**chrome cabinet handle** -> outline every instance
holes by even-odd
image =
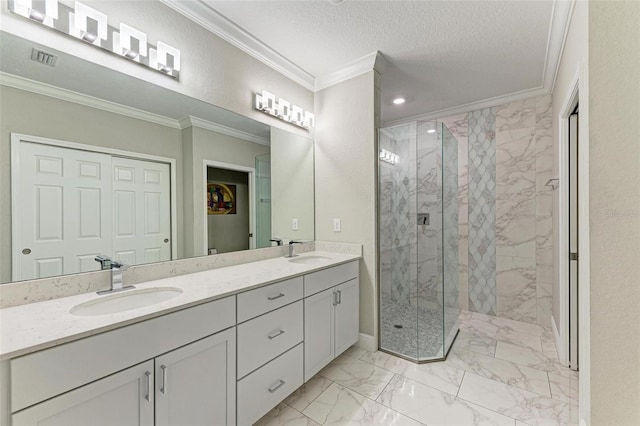
[[[162,385],[161,389],[160,389],[163,394],[166,394],[168,390],[168,382],[167,371],[168,369],[166,365],[161,365],[162,373]]]
[[[341,304],[341,291],[339,290],[337,290],[337,295],[338,297],[337,304]]]
[[[333,294],[333,306],[336,306],[338,304],[337,299],[337,292],[334,291]]]
[[[280,379],[278,383],[267,390],[271,393],[277,392],[276,391],[285,384],[285,381]]]
[[[150,396],[151,388],[151,372],[147,371],[145,372],[146,380],[146,392],[145,399],[149,402],[151,402]]]
[[[280,330],[273,334],[268,335],[268,339],[271,340],[272,340],[281,335],[285,333],[285,331],[284,330]]]
[[[285,296],[285,294],[283,293],[279,293],[279,294],[275,296],[270,296],[266,298],[270,301],[272,301],[278,299]]]

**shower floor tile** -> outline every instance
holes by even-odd
[[[513,337],[523,334],[539,338],[550,332],[526,324],[462,311],[459,318],[461,329],[473,319],[473,327],[456,339],[451,350],[451,355],[447,361],[417,364],[383,352],[367,352],[358,348],[351,349],[330,364],[313,379],[259,421],[259,425],[393,425],[450,424],[455,425],[504,424],[514,425],[561,424],[577,425],[578,421],[577,393],[578,381],[577,373],[560,365],[554,353],[531,349],[531,341]],[[401,318],[401,313],[397,312],[392,318]]]

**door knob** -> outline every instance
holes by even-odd
[[[31,249],[27,248],[26,248],[22,250],[22,254],[25,255],[29,255],[31,253]]]

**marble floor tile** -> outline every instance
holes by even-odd
[[[419,364],[405,360],[383,352],[378,352],[364,355],[362,361],[369,362],[375,365],[382,368],[450,394],[456,395],[463,377],[464,371],[448,364],[443,362],[434,362]]]
[[[355,358],[361,358],[365,353],[369,353],[367,351],[361,348],[354,346],[349,347],[344,353],[345,354]]]
[[[323,392],[330,386],[333,382],[324,377],[319,374],[317,374],[302,386],[285,399],[284,403],[301,412]]]
[[[558,360],[556,354],[550,354],[539,351],[534,351],[524,347],[503,342],[497,342],[495,358],[503,359],[521,365],[571,378],[577,378],[577,372],[561,365]]]
[[[273,409],[253,425],[256,426],[319,426],[321,425],[308,417],[290,407],[285,404],[280,404]]]
[[[470,373],[466,373],[458,394],[459,398],[495,411],[510,417],[532,425],[567,424],[570,420],[570,408],[568,403],[543,396]]]
[[[539,336],[518,331],[508,326],[499,326],[490,321],[481,320],[474,318],[466,323],[460,325],[460,330],[472,335],[489,337],[498,341],[514,344],[542,352],[541,340]],[[499,319],[504,321],[507,319],[501,318]]]
[[[572,404],[578,404],[578,380],[573,378],[564,377],[553,373],[548,373],[549,381],[552,398],[571,403]]]
[[[477,336],[466,332],[460,331],[457,336],[452,349],[463,349],[490,356],[494,356],[497,342],[495,339],[484,336]]]
[[[393,377],[393,373],[361,360],[347,355],[343,355],[333,361],[318,374],[368,398],[375,399]]]
[[[363,426],[374,425],[421,426],[419,423],[385,406],[334,383],[324,392],[308,407],[304,410],[304,414],[320,424],[325,425],[359,425]]]
[[[481,376],[539,394],[544,396],[551,397],[547,372],[520,365],[504,360],[460,349],[450,353],[446,363],[453,366]]]
[[[554,356],[557,357],[557,352],[555,340],[555,337],[550,337],[547,335],[542,335],[541,338],[542,347],[542,351],[550,355],[550,356]]]
[[[487,322],[499,328],[503,328],[507,331],[513,331],[521,333],[528,334],[540,337],[545,333],[546,329],[540,325],[522,322],[506,318],[497,317],[478,313],[472,313],[472,318],[478,320]]]
[[[429,425],[514,425],[514,419],[505,416],[498,413],[459,399],[452,395],[437,390],[412,380],[396,375],[391,381],[379,398],[378,402],[420,422]]]

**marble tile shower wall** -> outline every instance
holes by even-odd
[[[459,143],[459,249],[461,254],[459,267],[461,308],[543,325],[550,326],[552,277],[553,265],[551,188],[543,186],[552,175],[552,117],[550,96],[542,96],[443,119]]]

